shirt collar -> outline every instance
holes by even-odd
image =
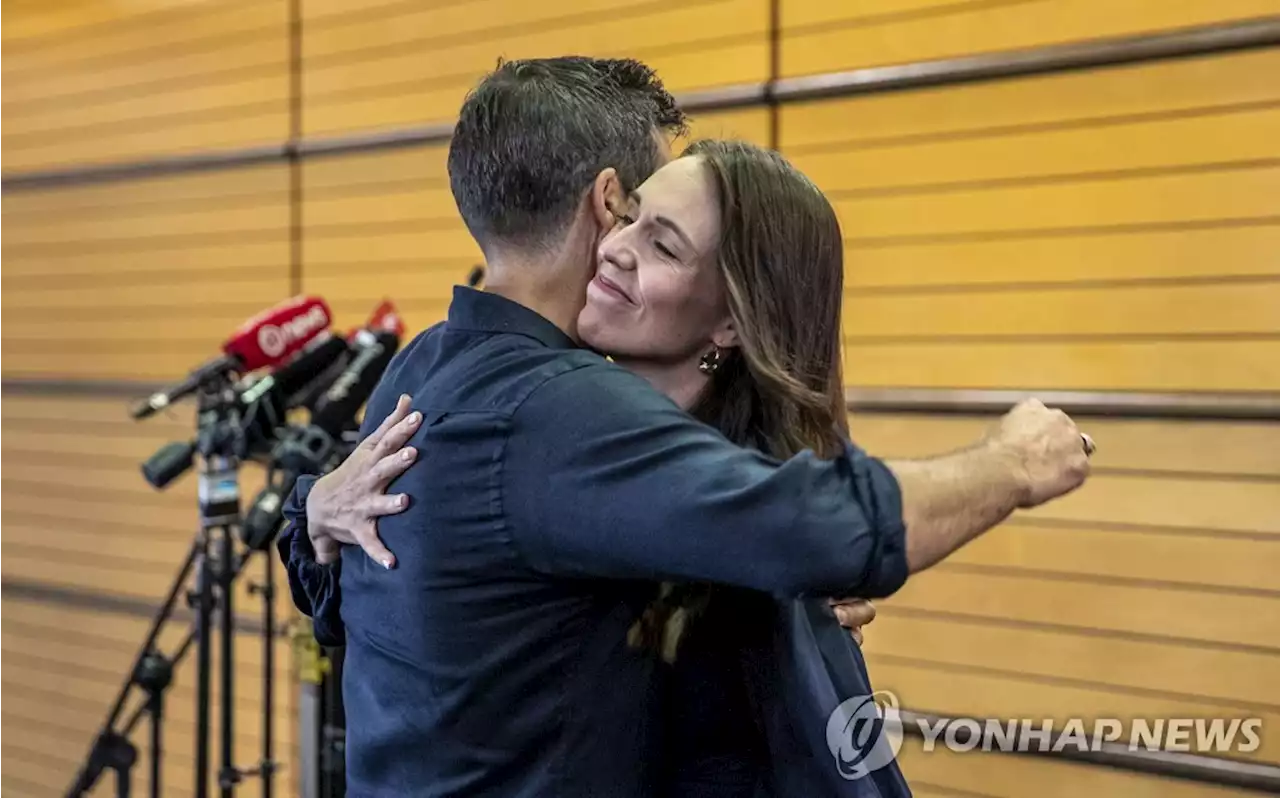
[[[448,313],[448,325],[454,329],[481,332],[518,334],[533,338],[549,348],[578,348],[577,344],[563,331],[538,313],[518,303],[495,294],[478,290],[465,286],[455,286],[452,300]]]

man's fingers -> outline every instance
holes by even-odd
[[[382,543],[376,532],[376,527],[371,521],[368,528],[361,533],[359,543],[365,554],[388,570],[395,566],[395,557]]]
[[[371,448],[378,445],[390,429],[405,418],[411,406],[411,398],[406,394],[402,394],[398,399],[395,408],[369,436],[365,439],[364,444]]]
[[[379,442],[374,446],[374,454],[379,457],[385,457],[403,448],[416,432],[422,420],[422,412],[414,411],[392,426]]]
[[[412,447],[407,447],[381,458],[372,468],[370,474],[373,483],[380,488],[384,487],[397,477],[406,471],[416,458],[417,450]]]

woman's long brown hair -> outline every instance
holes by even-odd
[[[822,457],[836,456],[848,434],[841,363],[841,308],[844,276],[842,235],[835,212],[821,191],[778,153],[744,142],[703,140],[689,145],[682,157],[698,157],[711,174],[717,190],[722,230],[717,256],[740,346],[725,352],[703,395],[691,411],[697,418],[719,429],[732,441],[783,460],[809,448]],[[662,594],[632,630],[632,642],[660,652],[672,661],[688,618],[702,608],[713,592],[705,587],[663,585]]]

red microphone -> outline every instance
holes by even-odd
[[[243,372],[254,371],[260,368],[278,365],[288,360],[330,327],[332,316],[329,308],[322,298],[302,296],[285,301],[247,320],[222,346],[224,353],[236,359],[235,371]]]
[[[196,369],[181,383],[164,391],[158,392],[132,410],[131,414],[134,419],[146,418],[198,389],[201,384],[232,372],[245,373],[284,363],[328,331],[332,316],[329,308],[322,298],[305,296],[289,299],[247,320],[222,346],[224,355],[207,362]]]

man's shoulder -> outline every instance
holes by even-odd
[[[643,378],[605,358],[584,350],[574,355],[548,363],[538,374],[538,379],[520,405],[525,415],[540,414],[549,409],[560,415],[590,414],[603,417],[632,415],[654,411],[673,411],[685,415],[669,398],[655,389]]]
[[[444,322],[421,332],[398,353],[378,389],[384,395],[407,393],[415,397],[415,406],[429,405],[437,409],[482,409],[498,413],[515,413],[529,398],[549,384],[567,379],[572,385],[606,383],[619,377],[634,386],[635,376],[590,350],[548,347],[524,335],[503,333],[481,335],[453,330]]]

